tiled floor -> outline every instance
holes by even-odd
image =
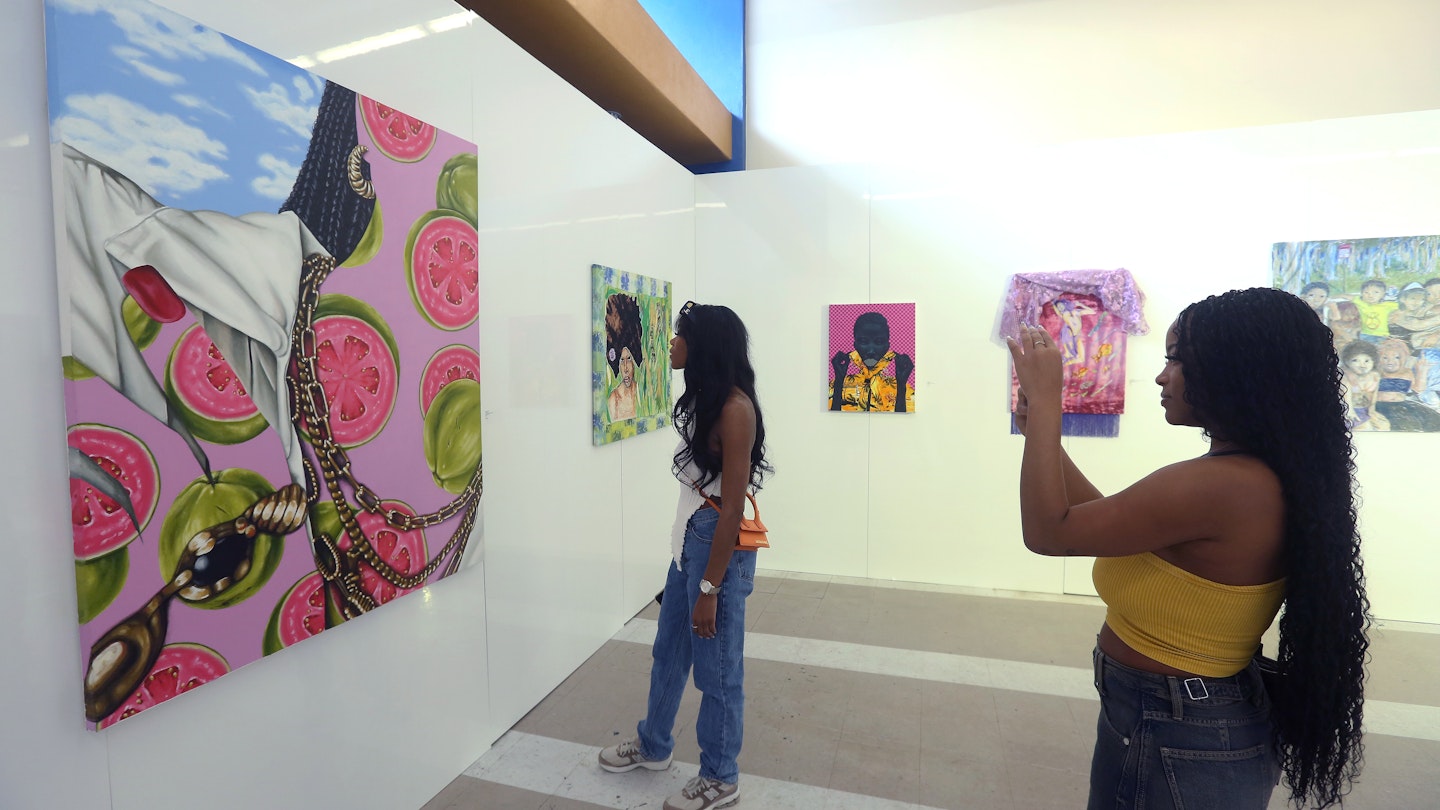
[[[1086,598],[1004,598],[935,587],[762,571],[747,607],[746,714],[741,806],[759,809],[912,810],[919,808],[1069,809],[1086,805],[1088,763],[1098,705],[1090,685],[1089,656],[1104,607]],[[656,808],[697,771],[698,749],[692,732],[700,695],[691,687],[679,711],[675,764],[666,772],[605,773],[594,763],[597,749],[630,736],[645,701],[657,606],[652,603],[422,810],[593,810],[597,808]],[[1357,810],[1405,810],[1440,806],[1440,627],[1389,625],[1374,630],[1367,708],[1366,768],[1345,807]],[[1286,806],[1278,789],[1271,810]]]

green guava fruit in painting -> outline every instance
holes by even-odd
[[[406,276],[413,299],[419,311],[430,323],[443,330],[455,331],[473,324],[478,316],[478,239],[475,227],[452,211],[441,209],[423,214],[413,225],[407,238],[405,253]]]
[[[357,509],[355,515],[358,526],[381,560],[401,574],[416,574],[426,565],[428,552],[423,527],[402,531],[390,525],[383,515]],[[327,500],[311,508],[311,530],[330,537],[341,550],[350,550],[354,544],[345,533],[335,505]],[[379,606],[421,587],[402,588],[387,580],[363,560],[358,563],[362,588]],[[402,501],[381,501],[381,507],[414,516],[414,510]],[[333,596],[326,617],[331,626],[342,620]]]
[[[452,210],[461,215],[473,226],[477,225],[478,209],[478,178],[477,155],[472,152],[461,152],[450,158],[443,166],[437,181],[436,198],[436,208]]]
[[[395,161],[409,163],[423,159],[435,144],[437,134],[436,127],[362,95],[359,99],[360,113],[366,130],[375,146],[381,153]]]
[[[325,294],[319,298],[314,323],[317,373],[327,401],[332,438],[343,447],[350,448],[370,442],[384,428],[393,412],[398,394],[399,351],[390,327],[373,307],[357,299],[339,294]]]
[[[260,499],[274,492],[275,488],[260,474],[243,468],[229,468],[215,472],[213,485],[202,476],[188,484],[175,499],[162,523],[158,553],[160,573],[166,583],[173,578],[186,545],[193,536],[202,530],[234,519]],[[266,584],[278,566],[284,551],[283,537],[262,532],[255,536],[249,569],[229,588],[203,601],[181,601],[188,606],[206,609],[220,609],[247,599]]]
[[[262,641],[263,655],[269,655],[295,643],[323,632],[329,625],[327,618],[327,594],[325,581],[318,572],[311,571],[289,589],[277,604],[272,614]]]
[[[182,420],[196,437],[213,443],[229,445],[245,442],[261,433],[269,424],[247,393],[238,376],[200,325],[196,323],[183,333],[173,348],[167,362],[165,376],[165,389]]]
[[[142,441],[126,431],[100,424],[82,423],[71,426],[67,434],[67,443],[87,456],[116,479],[127,493],[141,530],[148,525],[156,509],[160,490],[160,473],[154,457]],[[126,545],[140,534],[128,513],[114,500],[78,478],[70,478],[72,530],[76,560],[96,559]]]
[[[441,348],[428,360],[422,375],[420,393],[422,415],[427,413],[433,400],[442,388],[460,379],[479,380],[479,359],[476,350],[472,347],[459,344],[453,344]]]
[[[480,463],[482,451],[481,430],[481,390],[479,382],[467,379],[461,379],[448,384],[437,393],[423,421],[423,442],[424,452],[435,483],[448,492],[458,495],[466,488]]]
[[[97,728],[105,728],[185,692],[223,676],[231,670],[229,664],[218,652],[204,645],[193,643],[174,643],[163,646],[156,661],[137,689],[112,713],[97,724]]]
[[[129,570],[129,548],[121,547],[101,556],[88,560],[75,560],[75,569],[78,619],[80,624],[88,623],[108,607],[123,589]]]

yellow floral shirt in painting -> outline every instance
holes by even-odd
[[[842,393],[841,411],[870,411],[891,412],[895,410],[898,386],[894,371],[890,370],[895,357],[894,351],[888,351],[874,369],[866,369],[857,352],[853,351],[849,355],[850,363],[859,369],[859,373],[845,375]],[[906,412],[916,411],[913,386],[906,383]]]

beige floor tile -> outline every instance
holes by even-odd
[[[604,806],[561,797],[547,797],[537,810],[596,810]],[[494,810],[502,810],[498,804]],[[655,804],[659,806],[659,799]]]
[[[1086,806],[1088,795],[1088,774],[1027,763],[1021,764],[1011,761],[1007,766],[1012,802],[1016,810],[1075,810]]]
[[[486,782],[461,775],[420,809],[423,810],[538,810],[549,797],[545,795],[491,782]]]
[[[778,583],[776,590],[777,596],[800,597],[804,598],[819,599],[825,596],[827,589],[831,586],[827,578],[823,581],[817,581],[793,578],[788,578]]]
[[[757,572],[755,579],[755,593],[774,593],[778,588],[780,583],[783,581],[783,577],[767,574]]]
[[[856,682],[856,673],[818,667],[798,666],[762,661],[748,661],[746,667],[746,723],[754,721],[777,723],[784,721],[800,721],[837,732],[842,729],[849,710],[849,698]]]
[[[829,785],[832,789],[918,804],[920,795],[920,760],[917,748],[898,747],[886,741],[876,742],[847,738],[842,737],[837,746],[834,766]]]
[[[939,808],[984,808],[988,810],[1005,810],[1012,807],[1008,775],[1004,763],[969,759],[952,752],[939,751],[935,752],[922,752],[920,763],[920,804]]]
[[[995,689],[995,695],[1001,742],[1006,760],[1012,771],[1028,763],[1032,763],[1080,774],[1088,774],[1093,746],[1093,734],[1087,738],[1080,734],[1066,698]]]
[[[1382,626],[1372,629],[1370,652],[1372,658],[1368,668],[1367,698],[1434,706],[1440,706],[1440,652],[1440,634],[1394,630]]]
[[[850,694],[848,712],[843,729],[845,739],[872,739],[877,742],[884,741],[919,753],[923,701],[920,681],[910,679],[860,673]]]
[[[811,785],[823,786],[830,782],[840,738],[840,731],[791,718],[772,723],[755,724],[747,720],[744,744],[739,759],[740,770],[746,774]]]
[[[962,684],[931,683],[922,684],[921,754],[932,757],[949,755],[1002,768],[1005,758],[1000,733],[994,690]]]

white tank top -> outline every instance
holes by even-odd
[[[685,529],[691,515],[700,507],[708,507],[703,497],[695,489],[693,484],[699,481],[703,474],[691,459],[683,469],[676,472],[676,477],[680,484],[680,488],[675,521],[672,527],[671,540],[672,556],[678,570],[683,549]],[[721,490],[721,476],[717,475],[716,479],[705,486],[705,493],[713,498],[718,497]],[[685,445],[683,438],[676,446],[677,454]]]

